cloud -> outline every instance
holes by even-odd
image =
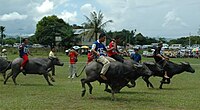
[[[61,18],[66,22],[77,22],[76,16],[77,18],[77,12],[75,11],[72,13],[71,13],[67,11],[62,11],[64,12],[60,12],[62,13],[57,16],[60,18]]]
[[[1,15],[0,16],[0,21],[8,21],[19,20],[23,20],[27,18],[29,16],[25,15],[21,15],[17,12],[12,12],[12,13]]]
[[[168,27],[169,26],[173,27],[177,27],[180,26],[178,27],[183,26],[189,26],[184,22],[183,21],[180,17],[177,16],[177,15],[175,11],[176,10],[171,10],[173,11],[170,11],[166,14],[164,18],[165,20],[163,24],[162,23],[162,27]]]
[[[91,12],[96,10],[96,8],[90,4],[88,3],[83,5],[82,5],[80,9],[83,14],[86,15],[87,15]]]
[[[36,8],[39,13],[46,13],[52,10],[53,10],[54,7],[54,3],[49,1],[50,0],[45,0],[41,5],[36,7]]]

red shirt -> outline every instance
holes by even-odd
[[[75,52],[71,51],[69,54],[70,60],[70,64],[75,64],[76,63],[75,60],[77,58],[77,54]]]
[[[113,55],[118,54],[114,48],[113,50],[111,50],[107,52],[108,56],[112,56]],[[114,47],[114,43],[116,42],[112,41],[111,41],[108,46],[108,48],[110,48]]]
[[[87,63],[87,64],[91,62],[91,60],[92,62],[94,58],[92,52],[89,52],[87,55],[88,60]]]

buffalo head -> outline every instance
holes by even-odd
[[[53,65],[62,66],[65,64],[63,63],[61,63],[59,59],[57,57],[55,58],[50,58],[50,60],[51,60]]]
[[[195,71],[188,62],[181,62],[182,65],[184,70],[187,72],[194,73]]]
[[[152,71],[144,64],[134,64],[134,66],[136,69],[138,73],[140,73],[141,76],[151,76],[152,75]]]

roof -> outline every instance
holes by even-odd
[[[79,35],[92,29],[73,29],[73,31],[75,35]]]

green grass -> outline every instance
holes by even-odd
[[[88,92],[88,86],[85,97],[81,97],[81,86],[80,79],[86,76],[85,74],[73,80],[68,79],[68,65],[67,63],[69,59],[65,54],[59,53],[60,59],[65,63],[64,67],[56,67],[56,71],[55,82],[53,87],[48,86],[46,81],[43,76],[37,75],[29,75],[25,76],[21,73],[17,78],[18,86],[15,86],[11,78],[8,80],[7,85],[3,85],[3,78],[4,77],[0,76],[0,110],[19,110],[23,109],[30,110],[64,110],[68,109],[81,110],[101,110],[105,109],[120,110],[125,109],[159,110],[181,110],[200,109],[199,101],[200,103],[200,89],[199,85],[200,83],[199,74],[200,72],[199,65],[192,65],[196,70],[195,74],[184,73],[176,76],[172,79],[172,83],[169,85],[165,85],[163,90],[158,89],[159,85],[160,78],[156,77],[153,77],[150,79],[156,88],[154,89],[148,89],[143,81],[140,77],[137,81],[137,84],[135,88],[130,89],[126,87],[122,89],[121,93],[115,95],[116,97],[116,101],[111,101],[111,94],[104,92],[104,84],[101,85],[97,82],[92,83],[93,87],[93,93],[91,96]],[[184,59],[170,59],[175,62],[186,61],[192,64],[199,64],[199,59],[191,59],[188,58]],[[46,57],[47,53],[33,53],[35,57]],[[79,56],[79,62],[86,62],[86,57],[84,56]],[[9,54],[8,58],[11,60],[17,57],[17,54]],[[153,58],[144,58],[143,61],[153,61]],[[79,67],[84,65],[82,64],[78,64]]]

